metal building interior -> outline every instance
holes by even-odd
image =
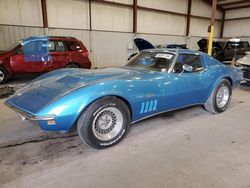
[[[0,0],[0,187],[18,188],[35,187],[43,188],[54,187],[171,187],[175,188],[196,187],[244,188],[250,186],[250,138],[250,51],[250,0],[60,0]],[[180,72],[175,68],[179,58],[187,54],[195,57],[189,64],[184,62]],[[147,58],[164,60],[169,66],[153,68],[146,63]],[[39,46],[35,46],[32,52],[27,46],[41,40],[42,55]],[[196,62],[198,56],[202,68],[190,64]],[[136,39],[143,43],[137,44]]]

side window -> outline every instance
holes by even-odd
[[[249,48],[249,44],[246,40],[244,43],[243,41],[243,47],[245,48]]]
[[[199,55],[187,54],[180,54],[177,59],[175,64],[173,72],[174,71],[176,73],[181,73],[183,70],[183,68],[182,68],[184,64],[185,64],[189,65],[193,67],[193,71],[191,72],[198,72],[204,69],[203,65],[201,61],[201,59]]]
[[[65,47],[63,42],[61,41],[57,41],[56,44],[56,51],[59,52],[64,52],[65,51]]]
[[[243,48],[244,46],[243,42],[240,42],[239,41],[238,46],[236,45],[238,48]]]
[[[156,58],[155,61],[154,66],[152,66],[153,68],[161,70],[164,69],[169,69],[169,64],[170,64],[168,60],[165,58]]]
[[[72,41],[68,41],[67,43],[69,51],[82,51],[81,46],[76,42]]]
[[[38,46],[39,42],[35,41],[30,41],[32,42],[28,42],[23,45],[23,50],[25,54],[34,54],[35,51],[40,50],[38,49],[39,45]]]
[[[21,50],[22,52],[23,50],[24,55],[28,56],[29,55],[41,55],[46,52],[46,50],[43,46],[43,42],[44,43],[42,40],[38,40],[34,41],[30,41],[24,44]]]
[[[55,45],[54,41],[49,41],[49,47],[48,48],[49,52],[55,52]]]
[[[49,52],[62,52],[66,51],[65,46],[63,41],[49,41]]]
[[[23,51],[24,57],[26,62],[40,62],[44,60],[42,59],[45,53],[46,54],[48,51],[48,47],[47,49],[48,43],[43,40],[32,40],[34,41],[30,41],[23,44]]]

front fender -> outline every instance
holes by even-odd
[[[121,91],[116,89],[113,89],[111,85],[106,85],[100,82],[99,84],[87,86],[78,89],[72,92],[52,103],[46,106],[45,108],[38,112],[37,116],[55,115],[56,117],[55,122],[57,123],[54,125],[47,125],[47,122],[43,121],[39,122],[42,129],[52,131],[68,131],[75,125],[78,118],[85,109],[92,103],[96,100],[102,97],[107,96],[117,96],[124,99],[128,101],[128,96]]]

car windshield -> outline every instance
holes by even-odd
[[[241,41],[239,42],[228,42],[227,47],[228,48],[236,48],[234,47],[241,48],[248,48],[249,47],[249,43],[246,41]]]
[[[175,57],[175,54],[166,52],[141,52],[130,60],[126,66],[127,67],[137,68],[155,71],[158,71],[163,72],[168,71]]]

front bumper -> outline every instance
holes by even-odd
[[[243,75],[243,79],[246,81],[250,81],[250,66],[243,65],[242,67]]]
[[[10,100],[6,100],[4,104],[13,110],[18,113],[22,120],[26,120],[31,122],[33,124],[39,126],[42,130],[49,131],[54,131],[59,132],[57,131],[64,132],[69,132],[75,124],[76,120],[78,114],[74,113],[68,114],[62,114],[62,113],[58,115],[59,114],[47,113],[40,113],[42,112],[37,113],[33,113],[26,110],[20,107],[14,103]]]
[[[18,113],[22,120],[25,120],[30,121],[34,123],[37,123],[42,126],[43,125],[46,123],[48,125],[50,125],[55,124],[56,116],[54,115],[42,116],[38,116],[31,113],[25,111],[9,103],[4,102],[6,103],[4,104],[13,110]]]

